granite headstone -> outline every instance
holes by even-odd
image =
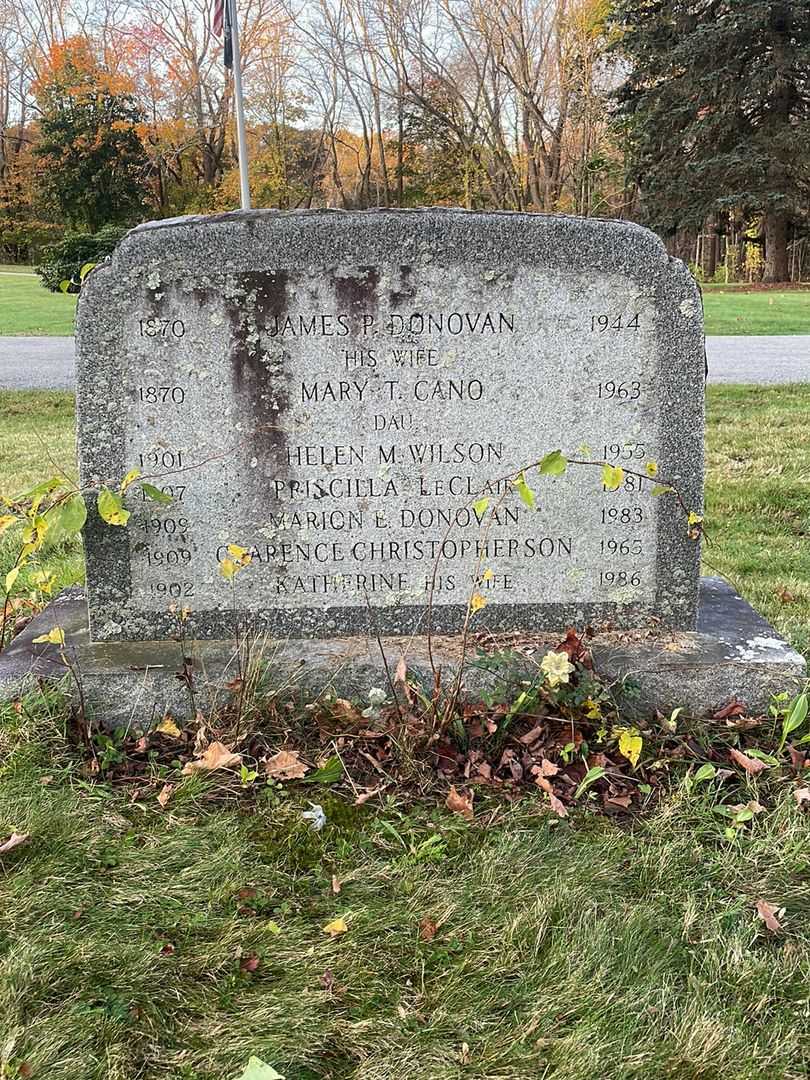
[[[485,600],[474,625],[500,631],[584,627],[695,629],[700,545],[688,536],[683,507],[674,496],[651,494],[659,478],[676,486],[686,507],[699,511],[702,503],[704,364],[702,306],[697,288],[683,264],[670,258],[656,235],[630,223],[536,215],[432,210],[360,212],[256,212],[152,223],[132,231],[86,282],[79,305],[77,363],[81,479],[85,488],[117,487],[130,469],[173,498],[165,507],[146,499],[138,482],[127,492],[128,527],[107,526],[92,507],[85,535],[90,635],[97,642],[158,639],[174,632],[177,608],[189,608],[189,631],[197,638],[226,638],[244,614],[277,636],[330,637],[366,631],[371,617],[382,634],[424,633],[429,596],[433,631],[449,633],[461,628],[473,588]],[[557,448],[568,458],[608,462],[628,468],[619,491],[604,491],[599,468],[571,467],[562,477],[540,477],[533,464]],[[219,571],[229,543],[248,549],[252,563],[230,583]],[[511,482],[522,468],[537,504],[528,506]],[[650,461],[658,465],[656,480],[640,479]]]

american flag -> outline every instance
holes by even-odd
[[[215,36],[220,37],[224,35],[224,63],[226,68],[232,68],[233,64],[230,7],[231,0],[214,0],[213,19],[212,29]]]

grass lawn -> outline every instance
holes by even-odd
[[[165,811],[156,802],[162,768],[155,765],[155,788],[91,784],[65,741],[65,708],[55,699],[0,708],[0,842],[16,829],[31,839],[0,858],[0,1076],[79,1080],[237,1080],[252,1054],[292,1080],[804,1080],[810,1068],[810,817],[801,813],[783,770],[676,789],[649,815],[625,827],[580,809],[565,821],[550,815],[538,796],[509,804],[478,794],[474,826],[438,806],[347,806],[325,791],[262,789],[253,802],[194,778],[176,789]],[[810,441],[806,436],[810,387],[715,388],[709,390],[707,522],[714,541],[705,554],[799,646],[810,646]],[[70,467],[73,429],[69,394],[0,394],[0,411],[12,421],[0,431],[0,493],[51,474],[51,457]],[[762,809],[729,841],[715,807],[721,798],[734,805],[756,799]],[[770,933],[755,913],[758,899],[784,910],[781,932]],[[300,817],[310,798],[325,805],[328,824],[317,834]],[[64,581],[80,569],[80,553],[61,553],[55,567]],[[349,929],[333,938],[322,928],[341,916]]]
[[[794,289],[781,291],[777,289],[749,290],[744,286],[702,285],[706,335],[769,335],[810,334],[810,289]]]
[[[0,336],[23,335],[43,336],[47,335],[68,336],[73,334],[76,297],[47,291],[41,284],[39,279],[27,268],[14,268],[0,267]]]

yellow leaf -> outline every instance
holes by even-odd
[[[654,461],[648,461],[645,466],[645,470],[648,477],[653,478],[657,476],[658,472],[658,464]]]
[[[21,567],[20,566],[16,566],[9,570],[5,577],[5,593],[9,595],[19,575]]]
[[[339,917],[325,925],[322,929],[324,933],[328,934],[332,937],[336,937],[348,931],[348,925],[343,917]]]
[[[602,469],[602,480],[605,490],[614,491],[618,489],[623,482],[624,476],[624,472],[621,466],[615,466],[605,463]]]
[[[181,736],[181,731],[174,721],[171,716],[167,715],[155,728],[156,731],[176,738]]]
[[[694,526],[701,523],[704,520],[702,516],[693,511],[691,511],[688,516],[688,526]]]
[[[476,613],[486,605],[487,601],[481,594],[476,592],[472,596],[470,602],[470,609],[472,613]]]
[[[227,548],[229,555],[235,560],[242,563],[248,555],[248,550],[236,544],[228,544]]]
[[[582,704],[585,711],[586,718],[596,720],[602,717],[601,709],[599,704],[589,698]]]
[[[58,645],[64,645],[65,641],[64,631],[58,627],[54,627],[46,634],[33,639],[33,643],[46,643]]]
[[[124,494],[134,481],[140,477],[141,473],[139,469],[134,468],[128,472],[123,479],[120,486],[120,491],[122,495]]]
[[[482,576],[482,581],[491,581],[494,577],[493,571],[488,567],[484,572]]]
[[[220,563],[220,574],[227,580],[231,580],[237,572],[238,568],[235,562],[229,558],[224,558]]]
[[[131,513],[124,508],[121,495],[103,486],[99,493],[97,504],[99,514],[106,523],[115,526],[126,526]]]
[[[619,728],[615,733],[619,735],[619,750],[627,759],[634,768],[637,765],[643,745],[643,740],[637,729],[633,728]]]
[[[0,517],[0,535],[6,530],[19,519],[13,515],[4,515]]]

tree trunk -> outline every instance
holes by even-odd
[[[770,283],[788,281],[788,275],[787,238],[788,234],[788,214],[783,211],[767,211],[765,217],[764,227],[765,241],[765,263],[763,281]]]

